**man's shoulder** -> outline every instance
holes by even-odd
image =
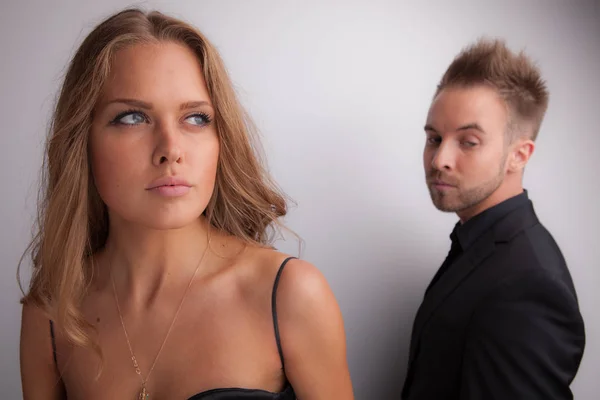
[[[529,270],[533,273],[540,269],[544,269],[551,273],[562,272],[566,267],[566,262],[558,243],[542,222],[538,220],[533,210],[515,210],[519,212],[509,216],[492,227],[490,239],[494,241],[494,252],[491,261],[505,264],[507,270],[515,269],[520,271]],[[528,216],[528,223],[521,222],[523,216]]]
[[[508,240],[495,242],[493,253],[483,262],[489,266],[482,269],[493,276],[495,282],[494,286],[513,287],[522,287],[526,289],[531,285],[535,285],[539,288],[549,288],[558,285],[566,289],[570,292],[574,292],[573,282],[564,256],[559,246],[552,235],[540,221],[535,223],[522,230]]]
[[[560,292],[570,297],[575,296],[575,290],[570,272],[565,259],[558,245],[551,234],[542,224],[538,223],[525,230],[508,242],[496,244],[494,254],[490,257],[489,262],[499,269],[496,283],[497,293],[502,295],[508,291],[531,293],[535,292],[539,294],[547,293],[551,295]]]

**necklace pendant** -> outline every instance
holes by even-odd
[[[141,390],[138,396],[138,400],[148,400],[150,396],[149,393],[147,393],[145,386],[146,385],[144,385]]]

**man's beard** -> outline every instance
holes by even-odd
[[[444,175],[439,171],[432,169],[428,174],[428,187],[431,199],[435,207],[441,211],[457,213],[470,208],[484,201],[498,189],[504,180],[505,174],[503,169],[504,163],[504,159],[501,164],[497,175],[487,181],[472,188],[461,188],[461,182],[454,182],[445,179]],[[456,185],[446,190],[439,190],[432,186],[431,180],[438,179],[452,184]]]

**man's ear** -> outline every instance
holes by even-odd
[[[508,170],[510,172],[518,172],[523,170],[529,160],[535,149],[535,143],[531,139],[525,138],[521,138],[516,140],[514,144],[511,146],[511,150],[509,155]]]

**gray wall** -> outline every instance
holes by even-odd
[[[482,1],[401,3],[397,1],[175,1],[171,4],[156,1],[140,3],[146,7],[157,7],[192,21],[218,45],[243,99],[261,129],[272,173],[297,203],[286,222],[306,241],[304,257],[317,265],[328,278],[341,305],[348,335],[349,360],[357,399],[397,399],[405,373],[410,327],[425,287],[449,248],[448,235],[456,218],[436,211],[429,202],[420,161],[424,136],[422,128],[435,83],[459,48],[483,34],[504,36],[513,48],[526,48],[541,65],[551,91],[551,104],[524,181],[543,221],[555,236],[570,264],[587,326],[588,344],[581,369],[574,386],[577,399],[596,399],[600,389],[600,315],[598,311],[600,283],[600,246],[598,242],[600,182],[598,176],[600,65],[600,7],[598,1],[499,1],[488,4]],[[102,17],[130,3],[118,0],[90,1],[3,0],[0,13],[0,145],[5,154],[0,159],[2,202],[0,210],[0,252],[3,267],[0,271],[0,386],[2,399],[20,399],[18,344],[20,320],[19,294],[14,269],[30,235],[45,128],[64,67],[78,43]],[[283,243],[284,250],[295,251],[295,243]]]

